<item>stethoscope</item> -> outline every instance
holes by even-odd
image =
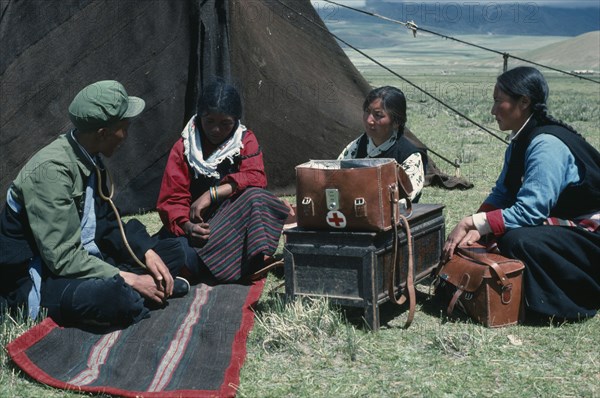
[[[136,264],[146,269],[147,267],[135,254],[131,248],[126,237],[124,229],[119,212],[112,199],[114,195],[114,182],[111,175],[108,170],[109,169],[104,168],[108,180],[109,190],[108,197],[104,192],[102,185],[102,174],[100,169],[92,157],[87,151],[77,140],[74,134],[75,130],[70,131],[71,138],[75,141],[89,161],[94,165],[97,178],[97,190],[101,199],[108,202],[116,216],[116,218],[123,242],[129,253]]]
[[[104,192],[102,185],[102,174],[100,168],[94,163],[95,168],[97,177],[97,188],[100,198],[105,201],[108,202],[116,216],[116,218],[122,239],[126,248],[134,261],[140,266],[147,269],[147,267],[135,254],[131,248],[126,237],[123,225],[121,219],[120,215],[117,208],[112,199],[114,195],[114,183],[111,175],[108,170],[109,169],[104,168],[104,171],[106,174],[108,182],[108,197]]]

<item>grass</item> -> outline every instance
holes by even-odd
[[[351,324],[343,323],[333,330],[324,328],[319,332],[300,333],[289,340],[288,329],[307,330],[316,324],[315,313],[321,319],[334,318],[339,312],[325,302],[308,300],[301,306],[297,302],[284,305],[278,310],[259,307],[258,321],[251,335],[247,362],[243,369],[239,396],[300,397],[339,397],[450,396],[593,396],[598,394],[600,380],[597,373],[598,355],[593,344],[599,336],[599,319],[583,323],[557,326],[518,326],[501,329],[487,329],[468,322],[444,323],[427,300],[420,300],[416,323],[407,330],[400,329],[401,322],[394,320],[377,333],[369,333]],[[288,323],[278,323],[275,319],[286,319]],[[285,344],[265,344],[276,340]]]
[[[257,307],[257,321],[248,345],[248,357],[242,371],[239,397],[311,397],[498,396],[577,396],[600,397],[600,355],[596,347],[600,334],[600,317],[579,323],[557,324],[528,324],[499,329],[488,329],[464,319],[458,322],[446,322],[425,286],[420,286],[415,322],[408,330],[401,329],[405,313],[386,303],[382,308],[382,316],[388,320],[377,333],[367,332],[360,317],[360,310],[340,309],[325,301],[305,299],[287,303],[281,295],[263,295]],[[417,136],[430,147],[444,156],[461,162],[461,174],[476,185],[472,190],[450,191],[425,187],[421,203],[444,203],[447,232],[464,216],[473,212],[487,195],[500,171],[506,144],[456,117],[452,112],[393,77],[366,71],[372,86],[389,84],[401,87],[407,94],[409,104],[408,125]],[[507,133],[499,132],[490,113],[491,94],[497,70],[486,72],[442,75],[438,72],[407,75],[409,79],[423,87],[434,87],[441,98],[503,137]],[[548,78],[552,93],[549,106],[554,115],[575,126],[596,148],[600,148],[600,95],[597,86],[551,73]],[[434,156],[434,162],[447,173],[454,174],[454,168]],[[280,279],[270,274],[265,292],[280,283]]]
[[[60,390],[54,389],[38,383],[30,379],[10,362],[5,346],[10,342],[33,326],[35,323],[25,317],[21,313],[14,316],[7,316],[0,324],[0,344],[2,348],[0,351],[0,397],[5,398],[16,398],[45,397],[52,398],[82,396]]]
[[[364,327],[360,310],[335,306],[323,299],[286,301],[280,291],[268,294],[282,279],[270,273],[263,295],[257,305],[255,326],[249,337],[247,358],[241,373],[238,397],[448,397],[511,396],[600,397],[600,354],[597,347],[600,336],[600,317],[583,322],[560,324],[528,324],[499,329],[487,329],[464,319],[454,322],[445,321],[425,285],[419,287],[417,310],[414,323],[408,330],[401,329],[406,313],[391,305],[382,305],[382,329],[375,334]],[[425,188],[421,203],[444,203],[447,232],[464,216],[473,212],[486,196],[500,171],[505,144],[456,117],[453,113],[396,78],[367,67],[362,71],[373,85],[391,84],[401,87],[408,96],[408,125],[419,138],[435,151],[461,163],[461,175],[475,183],[473,190],[449,191],[429,187]],[[443,75],[434,68],[408,71],[407,78],[432,91],[464,113],[496,132],[495,123],[489,112],[493,83],[498,70],[494,68],[479,68],[475,71],[447,68],[452,73]],[[550,73],[548,77],[551,90],[550,109],[554,115],[575,126],[596,148],[600,148],[600,94],[596,85]],[[6,320],[1,324],[0,377],[0,397],[76,397],[81,395],[47,388],[29,379],[8,360],[4,345],[29,328],[30,323],[19,318]],[[152,233],[161,225],[155,212],[139,216]],[[434,160],[443,171],[454,175],[454,168],[434,156]]]

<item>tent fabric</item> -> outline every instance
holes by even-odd
[[[332,37],[309,21],[325,26],[309,0],[187,0],[178,1],[146,0],[48,0],[43,2],[3,0],[0,9],[0,140],[3,149],[0,164],[0,200],[4,201],[7,187],[31,155],[70,127],[67,112],[68,104],[79,90],[94,81],[112,79],[120,81],[130,94],[146,100],[146,110],[130,127],[128,139],[120,150],[106,162],[114,177],[117,189],[115,200],[125,214],[154,209],[168,152],[188,119],[195,113],[196,100],[202,86],[218,76],[236,85],[242,95],[245,124],[255,132],[263,149],[270,190],[279,193],[293,193],[295,166],[309,160],[334,158],[347,143],[361,133],[361,104],[370,87]]]
[[[264,286],[264,279],[251,285],[229,284],[212,286],[201,284],[195,286],[185,298],[170,300],[168,308],[152,311],[150,317],[125,329],[107,331],[95,328],[60,327],[49,317],[10,343],[6,348],[14,363],[35,380],[57,388],[94,393],[103,393],[129,397],[234,397],[239,383],[240,370],[246,357],[246,341],[254,322],[254,313],[250,307],[258,300]]]
[[[122,82],[129,94],[141,97],[146,101],[146,109],[131,125],[127,141],[106,164],[114,177],[117,189],[116,201],[126,214],[154,207],[168,152],[180,132],[186,116],[186,96],[190,82],[188,78],[191,54],[190,16],[192,3],[185,1],[77,0],[19,1],[3,2],[0,24],[0,136],[2,155],[0,162],[0,199],[4,201],[7,187],[32,154],[71,128],[67,108],[73,98],[83,87],[98,80],[113,79]]]

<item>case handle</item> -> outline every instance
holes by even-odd
[[[458,254],[473,260],[481,264],[489,266],[491,270],[493,270],[497,276],[499,281],[503,288],[507,288],[512,285],[509,280],[505,273],[499,265],[484,255],[479,255],[472,251],[460,246],[455,249]]]

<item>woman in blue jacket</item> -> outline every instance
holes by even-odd
[[[457,245],[470,245],[485,236],[492,236],[497,242],[497,247],[503,255],[523,261],[526,266],[524,284],[526,308],[538,314],[565,319],[577,319],[594,316],[600,304],[600,153],[571,127],[549,115],[547,108],[548,86],[542,74],[533,67],[518,67],[499,75],[494,91],[494,103],[491,112],[495,117],[500,129],[511,131],[510,144],[506,152],[504,166],[495,186],[476,214],[463,218],[449,235],[444,247],[444,256],[450,259]]]

